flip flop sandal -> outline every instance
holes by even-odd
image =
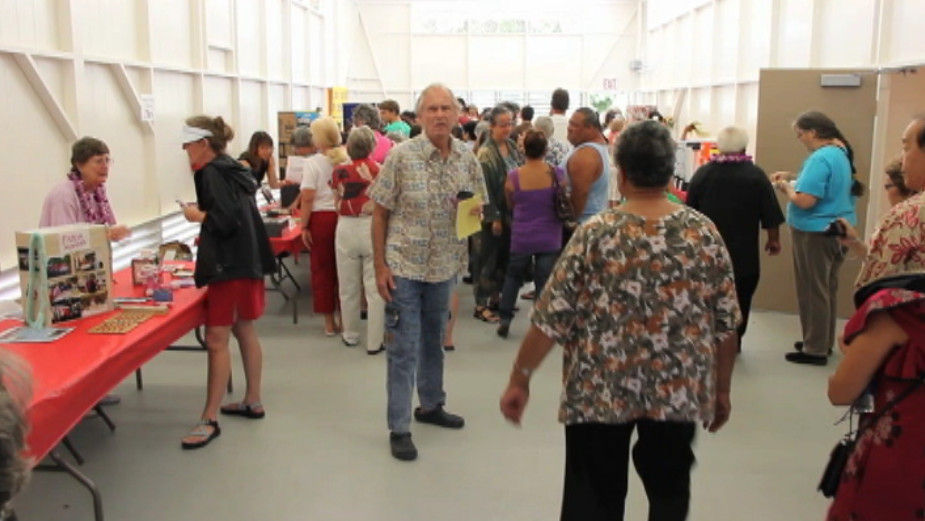
[[[187,436],[197,438],[197,441],[192,442],[184,441],[181,442],[182,448],[188,450],[201,448],[207,445],[221,434],[221,430],[217,422],[213,420],[201,420],[197,425]]]
[[[240,416],[252,419],[261,419],[265,417],[265,411],[260,403],[247,404],[243,403],[232,403],[221,407],[220,412],[225,415]]]
[[[491,323],[496,323],[500,321],[500,318],[487,307],[482,306],[476,308],[474,313],[474,317],[484,322]]]

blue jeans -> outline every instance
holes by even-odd
[[[514,315],[514,309],[520,288],[523,283],[531,259],[535,259],[534,277],[535,289],[534,302],[538,300],[546,282],[549,278],[559,256],[559,252],[545,252],[533,254],[511,253],[509,259],[503,287],[500,308],[500,315],[502,323],[510,323]]]
[[[387,350],[387,391],[388,397],[387,418],[389,430],[394,433],[409,433],[412,410],[412,395],[416,381],[419,400],[422,409],[429,410],[444,404],[446,397],[443,387],[444,354],[442,344],[447,319],[450,293],[455,284],[455,279],[434,283],[430,283],[403,278],[394,277],[396,286],[392,293],[392,301],[385,304],[385,342]]]

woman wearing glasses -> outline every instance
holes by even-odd
[[[108,199],[105,188],[112,162],[108,146],[101,140],[90,137],[83,137],[72,145],[71,168],[66,175],[66,179],[54,187],[46,196],[43,206],[39,226],[44,227],[82,223],[107,225],[110,240],[118,241],[130,236],[131,232],[128,227],[116,224],[116,219]]]

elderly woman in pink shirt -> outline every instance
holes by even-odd
[[[39,226],[44,227],[82,223],[107,225],[110,240],[118,241],[128,237],[131,233],[128,227],[116,224],[116,219],[109,202],[104,185],[108,178],[111,161],[108,147],[103,141],[90,137],[83,137],[72,145],[71,166],[66,179],[54,187],[46,196],[43,206]]]
[[[385,162],[386,157],[394,145],[392,141],[382,133],[382,125],[380,115],[377,109],[368,104],[361,104],[354,108],[352,117],[353,127],[358,128],[365,125],[374,131],[376,139],[376,145],[373,151],[368,158],[381,165]]]

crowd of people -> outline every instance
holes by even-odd
[[[264,278],[275,266],[253,196],[264,179],[272,187],[297,186],[303,243],[310,252],[314,312],[324,316],[324,333],[352,348],[364,338],[367,354],[387,354],[387,422],[391,455],[406,462],[419,456],[411,435],[411,419],[451,429],[464,428],[465,418],[448,411],[443,378],[445,351],[453,349],[452,326],[458,315],[458,280],[472,282],[476,319],[496,326],[499,337],[508,338],[524,282],[533,280],[535,305],[500,404],[502,415],[517,424],[528,404],[531,375],[556,344],[563,346],[563,389],[559,418],[565,426],[566,463],[561,520],[623,519],[631,438],[637,434],[632,456],[650,503],[650,519],[686,519],[690,498],[690,476],[697,423],[715,433],[730,419],[732,374],[737,351],[741,352],[752,298],[760,279],[761,228],[766,232],[764,251],[772,256],[781,253],[780,226],[789,224],[802,336],[785,360],[799,364],[826,365],[836,344],[845,353],[828,386],[834,404],[851,404],[868,392],[880,413],[876,426],[863,425],[829,519],[890,518],[882,513],[922,509],[921,485],[925,480],[921,438],[925,341],[921,325],[925,307],[925,118],[913,119],[903,137],[903,156],[888,165],[885,189],[893,206],[867,244],[856,230],[856,200],[863,193],[850,142],[828,115],[812,111],[797,115],[792,129],[810,154],[799,171],[766,174],[746,152],[749,137],[741,127],[727,127],[717,134],[719,153],[693,175],[686,194],[671,192],[677,149],[668,129],[659,120],[628,121],[616,110],[601,116],[586,106],[569,112],[569,93],[561,88],[552,93],[550,115],[537,116],[533,107],[505,103],[480,111],[437,83],[423,90],[413,112],[404,112],[394,99],[356,107],[347,136],[330,116],[295,130],[285,179],[277,178],[272,137],[257,131],[237,161],[225,151],[235,132],[219,117],[195,116],[186,120],[181,139],[193,174],[197,203],[183,206],[185,218],[201,224],[195,284],[207,288],[207,399],[199,422],[182,441],[183,448],[202,448],[220,435],[219,413],[261,419],[266,413],[261,403],[262,354],[254,323],[264,311]],[[104,188],[111,162],[106,144],[92,137],[75,142],[68,177],[47,195],[40,224],[107,223],[112,241],[131,233],[116,221]],[[837,275],[848,251],[865,259],[854,294],[858,309],[839,339],[835,332]],[[234,335],[241,349],[247,386],[241,402],[220,405],[230,369],[229,342]],[[474,196],[484,201],[471,212],[482,228],[468,239],[456,236],[458,204]],[[15,493],[19,482],[0,479],[1,493]],[[774,190],[787,200],[786,220]]]

